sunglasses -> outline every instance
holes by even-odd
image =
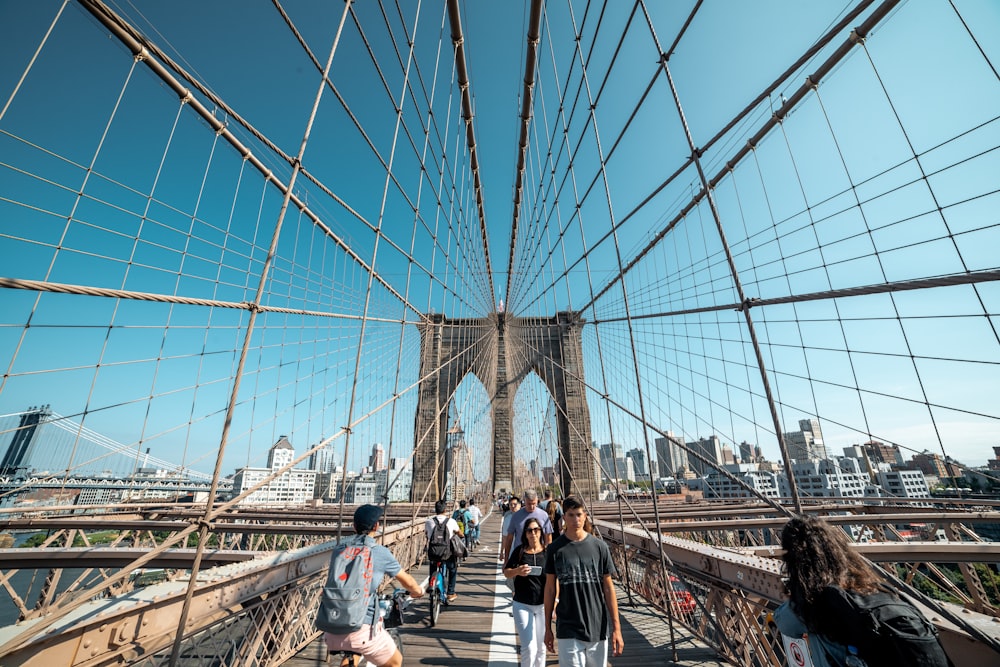
[[[525,531],[527,532],[541,532],[541,529],[536,527],[534,528],[530,528]]]

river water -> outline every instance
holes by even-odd
[[[23,599],[28,609],[32,609],[37,601],[42,587],[48,574],[48,569],[30,570],[24,569],[19,571],[10,578],[10,584]],[[20,612],[17,606],[13,601],[6,589],[0,588],[0,626],[6,626],[15,623],[19,616]],[[78,568],[62,570],[59,582],[55,588],[60,593],[66,590],[85,570]],[[15,548],[22,545],[36,533],[17,533],[15,537]],[[87,576],[96,579],[102,576],[97,572],[92,572]]]

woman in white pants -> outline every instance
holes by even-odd
[[[542,527],[536,518],[529,518],[525,522],[520,545],[514,548],[503,568],[504,577],[513,578],[513,609],[514,619],[520,642],[521,667],[544,667],[546,659],[546,651],[544,643],[544,592],[545,578],[542,572],[546,557],[546,548],[542,540]]]

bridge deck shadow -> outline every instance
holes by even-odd
[[[494,615],[512,615],[510,596],[504,589],[502,598],[495,596],[500,523],[498,514],[484,521],[480,547],[460,566],[456,590],[459,598],[443,610],[436,627],[430,627],[427,598],[414,602],[406,613],[406,623],[401,629],[405,667],[431,666],[446,667],[516,667],[519,663],[511,648],[517,643],[512,623],[497,623],[501,630],[494,634]],[[727,664],[717,658],[714,651],[695,639],[686,628],[675,625],[678,662],[670,662],[668,620],[638,598],[631,606],[623,592],[619,589],[619,604],[626,649],[624,656],[610,660],[608,664],[619,666],[645,664],[709,667]],[[315,667],[327,664],[325,645],[320,637],[284,665],[291,667]],[[419,580],[426,576],[426,565],[411,573]],[[557,655],[548,655],[546,665],[558,665]],[[500,648],[491,656],[491,648],[494,644]]]

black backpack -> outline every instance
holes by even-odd
[[[447,520],[441,521],[437,516],[433,517],[434,527],[429,538],[427,550],[428,558],[433,561],[445,561],[450,560],[452,556],[452,552],[447,524]]]
[[[893,666],[920,667],[950,667],[951,664],[938,640],[937,630],[910,602],[887,591],[866,595],[845,591],[837,587],[830,586],[824,589],[816,603],[824,610],[818,631],[828,638],[841,644],[856,646],[860,657],[871,667]]]

